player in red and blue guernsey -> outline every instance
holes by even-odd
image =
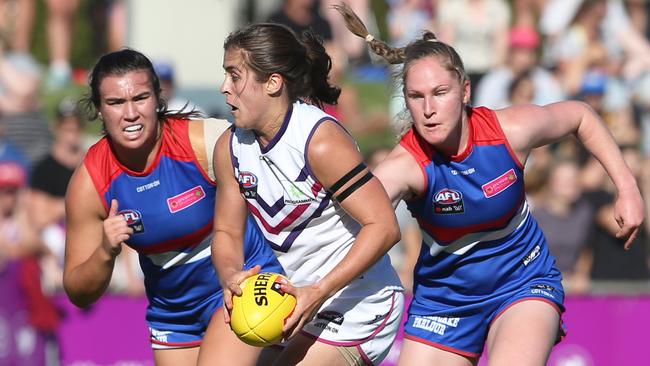
[[[615,217],[621,229],[618,234],[628,248],[637,236],[644,217],[644,204],[635,180],[613,138],[598,115],[584,103],[567,101],[541,107],[532,105],[515,106],[496,111],[469,107],[470,85],[461,60],[453,48],[440,41],[430,32],[401,49],[395,49],[369,35],[363,23],[346,7],[340,7],[350,30],[367,41],[372,50],[393,64],[404,63],[402,78],[404,96],[411,119],[400,142],[374,172],[382,182],[394,204],[403,198],[419,223],[423,236],[421,251],[414,273],[414,296],[405,326],[406,338],[400,353],[399,365],[476,365],[485,345],[491,365],[544,365],[557,338],[562,334],[561,321],[564,294],[554,258],[550,255],[542,232],[529,212],[524,190],[523,168],[531,149],[574,135],[602,163],[618,190]]]
[[[67,231],[64,285],[70,299],[79,306],[87,306],[98,300],[109,284],[116,257],[125,244],[138,251],[149,303],[146,316],[150,331],[156,365],[196,365],[199,349],[206,332],[240,356],[256,359],[260,349],[246,345],[234,335],[222,320],[207,328],[212,316],[222,319],[222,290],[211,260],[211,250],[216,188],[212,164],[214,142],[230,124],[220,120],[188,120],[194,113],[169,113],[160,97],[159,81],[149,60],[137,51],[127,49],[104,55],[98,62],[92,72],[87,106],[96,112],[104,124],[105,136],[89,149],[82,165],[76,170],[69,186],[66,199]],[[249,220],[242,250],[246,261],[243,268],[251,274],[260,270],[282,272],[282,268],[254,222]]]

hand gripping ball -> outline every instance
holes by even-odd
[[[233,296],[233,305],[230,324],[231,328],[240,339],[250,345],[262,347],[278,342],[282,339],[282,331],[285,321],[292,313],[296,304],[295,296],[282,291],[280,279],[285,277],[276,273],[260,273],[248,278],[240,284],[242,291],[242,296]]]

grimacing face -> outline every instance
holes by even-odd
[[[434,56],[430,56],[412,62],[409,66],[404,81],[404,93],[407,107],[414,121],[414,127],[421,136],[429,143],[445,153],[456,154],[458,150],[457,138],[460,134],[461,119],[463,110],[469,99],[469,81],[460,83],[455,73],[451,72],[442,66],[438,58]]]
[[[156,111],[158,103],[149,74],[146,70],[134,70],[121,75],[109,75],[103,78],[99,86],[100,96],[100,104],[99,109],[107,134],[111,137],[114,147],[121,150],[139,149],[148,146],[156,141],[159,125]]]

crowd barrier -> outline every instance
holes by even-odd
[[[563,317],[568,330],[566,338],[553,349],[548,365],[553,366],[579,365],[584,366],[607,365],[635,365],[646,361],[645,349],[650,333],[650,294],[637,295],[625,295],[569,296],[566,301],[567,310]],[[107,295],[89,309],[78,309],[62,296],[55,299],[65,315],[58,333],[62,366],[136,366],[153,365],[152,354],[148,339],[148,333],[144,318],[146,299],[112,295]],[[402,339],[400,334],[391,352],[381,366],[391,366],[396,364]],[[7,312],[0,309],[0,326]],[[41,347],[40,339],[31,345]],[[486,365],[485,360],[481,360],[480,365]],[[0,339],[4,336],[0,328]],[[2,350],[0,346],[0,359],[2,359]],[[4,337],[10,336],[5,331]]]

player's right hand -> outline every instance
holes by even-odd
[[[133,229],[127,225],[127,221],[122,215],[118,214],[118,201],[114,198],[111,202],[111,206],[109,210],[108,216],[103,222],[104,239],[102,245],[105,251],[114,258],[121,252],[123,243],[128,240],[133,233]]]
[[[233,272],[231,275],[224,279],[222,288],[223,292],[224,316],[224,320],[226,323],[230,323],[230,313],[233,307],[232,296],[242,296],[242,291],[240,285],[244,280],[258,273],[261,269],[261,265],[257,265],[247,270]]]

